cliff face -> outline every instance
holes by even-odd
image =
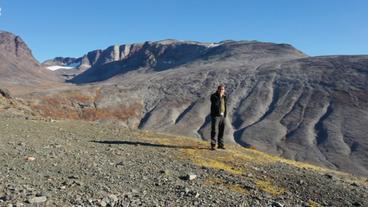
[[[195,60],[202,57],[206,53],[208,52],[208,44],[192,42],[183,42],[172,40],[165,40],[167,41],[150,42],[146,42],[142,44],[120,45],[112,46],[104,50],[99,50],[93,51],[82,57],[82,62],[81,66],[89,69],[75,77],[69,82],[77,83],[79,84],[106,80],[116,75],[123,74],[127,72],[141,68],[145,68],[151,71],[160,71],[175,67]]]
[[[39,64],[38,63],[34,58],[31,51],[26,44],[20,37],[8,32],[0,32],[0,51],[5,55],[10,56],[8,57],[13,56],[30,61],[35,64]]]

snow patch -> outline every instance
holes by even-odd
[[[79,65],[80,67],[81,62],[77,62],[64,66],[57,65],[51,66],[47,66],[46,68],[53,71],[61,69],[74,69],[78,67]]]
[[[206,47],[213,48],[211,47],[216,47],[222,44],[216,43],[212,43],[210,44]]]
[[[61,69],[74,69],[75,67],[62,66],[54,65],[56,66],[51,66],[45,67],[48,69],[53,71]]]

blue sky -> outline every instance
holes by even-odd
[[[170,38],[182,40],[190,40],[212,42],[230,39],[237,40],[255,40],[280,43],[289,43],[309,55],[358,54],[368,54],[368,0],[255,0],[251,1],[245,0],[136,0],[132,1],[114,0],[0,0],[1,13],[0,18],[0,29],[12,32],[22,37],[33,51],[36,58],[40,61],[58,56],[65,56],[78,57],[89,51],[96,49],[103,49],[114,44],[119,44],[158,40]]]

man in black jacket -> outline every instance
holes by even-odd
[[[225,89],[224,85],[219,85],[217,91],[213,94],[212,94],[210,99],[211,101],[211,150],[215,150],[216,142],[216,134],[217,136],[218,148],[221,149],[225,149],[224,146],[223,133],[224,135],[225,123],[224,123],[226,116],[227,112],[227,108],[226,104],[227,100],[225,93]]]

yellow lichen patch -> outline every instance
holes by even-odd
[[[178,148],[181,149],[208,149],[208,147],[207,143],[199,140],[195,140],[195,139],[183,136],[176,136],[168,134],[160,134],[143,131],[143,132],[134,135],[137,137],[144,140],[165,146]]]
[[[249,194],[249,190],[248,192],[245,188],[238,184],[233,184],[224,182],[224,180],[214,177],[210,176],[212,177],[208,177],[204,182],[205,185],[220,186],[222,186],[233,192],[235,192],[247,195]]]
[[[249,148],[245,148],[238,146],[233,146],[229,147],[230,152],[234,153],[234,155],[241,158],[245,158],[245,159],[258,164],[262,164],[264,165],[277,162],[278,161],[281,159],[283,159],[278,156],[270,155],[254,149]]]
[[[309,200],[308,205],[308,207],[319,207],[322,206],[312,200]]]
[[[214,151],[210,151],[208,142],[182,136],[181,137],[165,134],[157,134],[149,132],[142,132],[138,137],[148,141],[170,147],[175,147],[181,149],[183,153],[185,158],[189,158],[194,164],[205,167],[217,169],[221,169],[230,173],[235,174],[243,174],[246,170],[250,163],[258,165],[264,165],[278,161],[277,158],[255,150],[242,148],[238,146],[232,145],[227,145],[227,149],[224,151],[220,150]]]
[[[236,192],[248,195],[249,193],[245,188],[238,184],[232,184],[230,185],[225,186],[230,190],[234,192]]]
[[[282,159],[281,160],[280,158],[279,162],[294,166],[294,167],[307,169],[312,170],[319,172],[323,172],[323,173],[327,172],[331,172],[333,170],[331,170],[324,168],[313,165],[306,163],[290,160]],[[336,172],[338,173],[337,170]]]
[[[285,192],[284,188],[283,188],[276,186],[269,181],[260,180],[256,180],[255,183],[257,187],[263,191],[268,193],[274,196],[277,196]]]
[[[199,166],[207,167],[209,168],[220,169],[233,174],[241,174],[244,172],[240,169],[237,169],[223,161],[219,160],[212,159],[203,157],[199,151],[194,149],[186,149],[182,151],[184,152],[184,154],[195,164]]]
[[[218,150],[214,151],[209,151],[209,142],[193,138],[194,137],[178,136],[169,134],[148,132],[148,131],[135,132],[135,136],[151,143],[160,144],[164,146],[172,147],[180,149],[183,153],[185,158],[189,158],[194,163],[198,165],[217,169],[221,169],[234,174],[240,174],[245,172],[249,166],[269,166],[275,164],[285,164],[294,167],[314,171],[320,174],[331,173],[331,174],[343,177],[348,181],[366,185],[368,185],[365,181],[367,179],[354,177],[348,174],[321,167],[306,163],[285,159],[275,155],[270,155],[254,149],[246,148],[233,144],[228,144],[225,151]],[[178,154],[180,159],[183,154]]]
[[[307,163],[295,161],[293,160],[284,159],[280,158],[279,162],[282,163],[298,168],[316,172],[320,174],[326,174],[326,173],[340,177],[343,177],[345,181],[352,183],[357,183],[362,184],[368,186],[367,183],[364,183],[366,179],[365,177],[361,177],[353,176],[351,174],[334,170],[325,168]]]

